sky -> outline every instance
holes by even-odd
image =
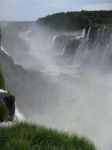
[[[112,0],[0,0],[0,21],[5,21],[26,20],[30,21],[31,20],[36,20],[41,17],[58,12],[74,11],[85,10],[112,10]]]

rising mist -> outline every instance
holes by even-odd
[[[32,93],[32,105],[30,105],[30,115],[25,119],[27,120],[46,125],[46,126],[61,129],[67,131],[71,133],[75,132],[82,135],[86,136],[94,141],[98,148],[102,150],[112,150],[111,138],[112,139],[111,131],[112,121],[112,83],[112,71],[111,67],[112,61],[112,30],[103,28],[95,29],[90,28],[81,30],[78,30],[74,32],[67,32],[63,31],[57,32],[43,26],[38,25],[34,23],[31,23],[26,30],[20,31],[16,29],[13,33],[8,30],[3,32],[3,45],[4,49],[7,53],[13,57],[15,63],[21,65],[28,70],[32,70],[38,74],[39,74],[39,81],[30,89],[30,93]],[[20,44],[7,45],[7,40],[14,40],[15,36],[19,43]],[[26,98],[30,101],[31,97]],[[24,102],[24,105],[27,105],[27,102]],[[17,103],[19,104],[19,100]]]

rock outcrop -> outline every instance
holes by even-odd
[[[0,90],[0,102],[1,104],[6,106],[8,114],[9,117],[8,117],[7,121],[13,121],[15,112],[15,97],[11,95],[6,91],[4,90]],[[2,117],[2,120],[0,117],[0,122],[3,122],[4,121]]]

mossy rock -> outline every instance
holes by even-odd
[[[4,103],[0,103],[0,122],[7,121],[8,121],[10,117],[9,118],[9,113],[7,107]]]

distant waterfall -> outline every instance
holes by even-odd
[[[61,57],[65,57],[64,60],[64,62],[66,57],[66,63],[64,64],[67,64],[67,60],[69,64],[74,62],[75,64],[88,66],[88,65],[92,66],[97,65],[97,67],[104,68],[108,66],[109,67],[112,63],[112,58],[111,60],[112,54],[112,31],[111,29],[101,28],[95,29],[91,27],[87,28],[89,29],[84,28],[82,31],[83,32],[65,33],[55,33],[55,34],[50,36],[48,45],[52,45],[50,47],[46,45],[52,54],[53,52],[54,58],[56,55],[57,59]],[[59,60],[58,62],[60,62]],[[74,64],[70,64],[72,65]]]
[[[112,30],[110,29],[101,28],[97,29],[93,29],[90,27],[87,32],[86,36],[82,39],[81,38],[81,43],[78,48],[77,51],[77,52],[74,59],[80,63],[84,64],[85,62],[87,65],[94,64],[99,66],[104,65],[108,66],[112,64],[112,58],[111,60],[112,56]]]
[[[90,37],[91,27],[89,27],[86,38],[86,40],[89,40]]]
[[[82,33],[81,37],[84,38],[85,38],[86,33],[86,29],[84,28],[82,32]]]

